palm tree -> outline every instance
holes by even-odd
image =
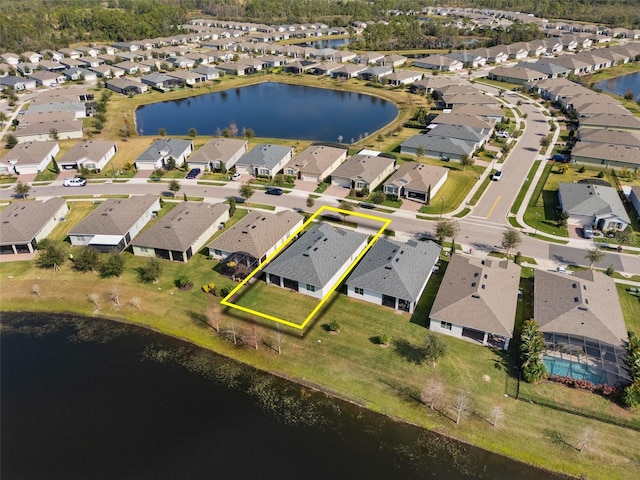
[[[587,253],[584,258],[590,261],[590,269],[592,270],[594,264],[600,262],[604,258],[605,254],[600,248],[598,244],[592,249],[587,249]]]

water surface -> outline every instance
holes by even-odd
[[[612,93],[623,97],[628,90],[632,90],[635,99],[640,98],[640,71],[632,73],[594,83],[594,87],[610,93]]]

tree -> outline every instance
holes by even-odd
[[[152,257],[153,258],[149,258],[146,264],[138,269],[138,275],[141,282],[148,283],[152,283],[157,281],[162,272],[162,266],[161,262],[157,259]]]
[[[13,134],[9,134],[6,138],[6,148],[11,149],[17,145],[18,143],[18,139]]]
[[[424,146],[421,145],[417,147],[416,152],[416,156],[419,161],[421,157],[425,155],[425,150]]]
[[[443,383],[435,377],[431,377],[426,382],[420,394],[420,400],[432,410],[437,410],[443,406],[445,391]]]
[[[52,169],[55,174],[59,174],[60,173],[60,169],[58,164],[57,163],[55,159],[53,159],[52,162]]]
[[[92,272],[99,268],[100,262],[100,252],[95,247],[89,246],[82,246],[76,253],[74,257],[73,266],[74,269],[82,272],[92,271]]]
[[[376,204],[381,204],[386,200],[386,196],[383,192],[379,191],[374,191],[371,195],[369,200],[373,203]]]
[[[31,291],[33,295],[37,295],[39,298],[41,295],[41,289],[39,284],[34,284]]]
[[[439,336],[433,333],[429,332],[426,337],[423,349],[423,360],[431,363],[432,367],[435,368],[438,360],[445,355],[447,349],[447,345],[441,340]]]
[[[570,216],[570,214],[565,210],[558,214],[558,217],[557,226],[561,228],[567,228],[568,224],[568,220]]]
[[[172,179],[168,185],[168,189],[172,192],[174,197],[175,197],[177,192],[180,190],[181,186],[179,181],[175,179]]]
[[[159,135],[163,137],[166,136],[167,132],[166,128],[159,128],[158,133]]]
[[[107,298],[111,301],[117,306],[121,305],[120,304],[120,292],[117,286],[113,285],[112,285],[109,290],[107,294]]]
[[[499,404],[495,404],[492,409],[492,425],[494,428],[499,426],[500,423],[504,416],[504,413],[502,408]]]
[[[631,243],[635,239],[635,235],[631,226],[632,225],[628,225],[624,230],[620,231],[620,230],[616,232],[616,239],[618,243],[618,250],[622,252],[623,245]]]
[[[176,168],[176,162],[175,160],[171,155],[167,160],[165,165],[167,170],[172,170]]]
[[[459,424],[462,418],[468,414],[470,410],[470,403],[468,395],[463,389],[458,394],[455,400],[452,405],[454,414],[456,418],[455,423]]]
[[[250,140],[255,137],[255,133],[254,130],[250,128],[246,128],[245,130],[244,128],[244,135],[247,140]]]
[[[240,188],[240,195],[245,198],[250,198],[253,194],[254,193],[254,189],[250,183],[244,183]]]
[[[189,137],[194,138],[197,136],[197,130],[194,128],[190,128],[188,132]]]
[[[99,300],[100,298],[98,294],[96,293],[92,293],[88,295],[88,300],[97,307],[99,308]]]
[[[587,252],[584,258],[590,262],[590,270],[592,270],[594,265],[599,262],[604,258],[605,254],[597,243],[593,249],[586,249]]]
[[[229,133],[231,137],[236,137],[238,134],[238,128],[235,122],[235,121],[232,120],[229,126]]]
[[[459,230],[459,226],[457,221],[452,219],[444,219],[446,220],[439,221],[436,225],[436,236],[440,244],[443,245],[444,241],[448,238],[453,238],[458,234]]]
[[[431,184],[428,185],[428,186],[426,198],[426,205],[429,206],[431,202]]]
[[[281,330],[279,326],[276,327],[276,332],[274,335],[275,344],[278,354],[282,354],[282,346],[284,342],[284,335]]]
[[[313,195],[309,195],[307,199],[306,204],[308,208],[312,208],[313,207],[315,203],[315,199],[311,196]]]
[[[524,380],[530,383],[535,383],[541,380],[547,376],[547,370],[542,360],[542,357],[545,349],[543,336],[539,329],[537,322],[533,318],[524,322],[520,337],[520,351],[521,369]]]
[[[596,435],[596,431],[592,427],[588,425],[584,429],[579,443],[577,449],[581,453],[588,448],[590,444],[594,439]]]
[[[341,211],[340,214],[342,215],[343,219],[343,223],[347,222],[346,221],[346,217],[350,214],[347,212],[352,212],[355,208],[354,204],[350,202],[344,200],[340,200],[340,207],[339,207]]]
[[[59,138],[58,130],[55,128],[51,128],[49,131],[49,138],[52,140],[58,140]]]
[[[58,270],[60,266],[65,262],[66,250],[63,242],[43,239],[38,246],[39,254],[36,260],[36,265],[40,268]]]
[[[235,197],[230,197],[229,200],[229,216],[232,217],[234,216],[236,209],[236,201]]]
[[[102,278],[119,277],[122,273],[124,269],[124,257],[114,248],[106,257],[99,267],[99,272]]]
[[[628,101],[632,101],[634,98],[634,94],[632,89],[630,88],[629,88],[625,90],[624,95],[624,99]]]
[[[508,227],[506,231],[503,233],[502,240],[502,244],[505,249],[506,247],[506,256],[508,259],[510,249],[514,248],[521,244],[522,240],[521,232],[512,227]]]
[[[151,174],[151,178],[155,178],[158,179],[163,177],[165,173],[165,171],[161,168],[156,168],[158,169],[154,169]]]
[[[14,191],[16,194],[24,199],[26,198],[28,194],[31,189],[31,185],[27,183],[21,181],[17,181],[14,186]]]
[[[475,160],[472,156],[465,154],[461,156],[460,161],[462,166],[463,172],[465,171],[467,166],[471,166],[475,164]]]

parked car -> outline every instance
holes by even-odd
[[[594,232],[592,226],[588,225],[584,225],[582,231],[583,229],[583,237],[586,239],[590,239],[594,238]]]
[[[191,169],[187,174],[185,178],[188,179],[194,179],[201,173],[201,169],[199,168],[193,168],[195,169]]]
[[[279,196],[283,194],[283,190],[280,188],[268,188],[270,187],[266,188],[265,193],[271,195],[275,195]]]
[[[241,173],[235,173],[232,177],[232,181],[237,181],[241,179],[242,175]]]
[[[86,179],[74,177],[75,178],[68,178],[63,181],[63,186],[66,187],[82,187],[86,185],[87,184],[87,180]]]
[[[359,207],[365,209],[375,209],[377,205],[370,203],[363,202],[359,204]]]
[[[501,179],[502,175],[502,171],[498,171],[494,172],[491,178],[494,181],[498,181]]]
[[[570,157],[566,155],[562,154],[553,154],[551,158],[552,161],[556,161],[560,162],[567,163],[570,161]]]
[[[501,138],[509,138],[509,133],[506,131],[498,131],[495,133],[496,137]]]

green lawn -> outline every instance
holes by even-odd
[[[633,331],[636,335],[640,335],[640,297],[631,295],[626,291],[627,285],[621,284],[616,284],[621,305],[627,326],[629,331]]]
[[[420,212],[426,214],[432,214],[439,215],[441,211],[445,213],[452,211],[459,207],[473,186],[484,169],[484,167],[474,166],[467,167],[464,173],[459,166],[451,167],[447,166],[449,169],[448,179],[443,186],[431,200],[431,205],[421,207]],[[434,160],[436,165],[442,166],[442,162]]]

